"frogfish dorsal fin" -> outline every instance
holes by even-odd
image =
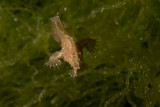
[[[88,49],[86,50],[90,52],[94,51],[94,50],[96,46],[96,40],[94,39],[88,38],[87,38],[80,40],[77,44],[78,48],[81,50],[84,48]]]

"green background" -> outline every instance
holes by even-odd
[[[160,0],[0,0],[0,107],[131,107],[160,107]],[[78,75],[75,79],[69,76],[70,65],[62,60],[63,64],[58,68],[51,68],[44,66],[44,64],[52,53],[61,49],[60,44],[53,40],[51,26],[49,18],[55,16],[58,11],[60,13],[60,17],[65,28],[72,36],[77,41],[89,37],[97,40],[97,45],[95,51],[92,53],[88,53],[84,48],[84,60],[87,65],[85,69],[78,70]]]

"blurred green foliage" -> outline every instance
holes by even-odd
[[[0,0],[0,107],[126,107],[130,106],[135,107],[160,107],[160,24],[160,0],[51,0]],[[97,39],[97,47],[94,53],[91,54],[84,50],[84,60],[88,68],[79,70],[77,78],[71,78],[68,74],[70,69],[71,69],[69,64],[64,62],[60,68],[51,68],[44,66],[44,64],[52,53],[61,49],[60,44],[55,42],[52,37],[51,23],[49,20],[50,17],[55,16],[58,11],[65,28],[77,41],[87,37]]]

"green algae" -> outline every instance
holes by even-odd
[[[70,0],[63,1],[57,0],[51,1],[47,0],[43,1],[39,0],[30,1],[26,0],[20,1],[22,0],[1,0],[0,3],[0,88],[0,106],[5,107],[76,107],[126,107],[131,106],[136,107],[156,107],[160,106],[160,26],[160,0],[135,0],[131,1],[127,0],[121,0],[117,1],[109,0],[100,1],[96,0],[80,0],[82,1]],[[43,65],[52,53],[60,49],[60,44],[55,42],[52,37],[51,23],[49,20],[50,17],[55,16],[58,11],[62,21],[67,31],[78,41],[84,38],[93,38],[97,40],[97,47],[94,53],[91,54],[84,50],[84,60],[87,65],[87,67],[78,71],[78,75],[76,78],[72,78],[68,75],[70,68],[69,64],[63,62],[60,68],[49,68]]]

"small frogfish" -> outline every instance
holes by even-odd
[[[83,48],[85,48],[90,52],[94,51],[96,44],[96,40],[94,39],[87,38],[80,40],[77,44],[76,42],[69,34],[64,28],[59,16],[60,15],[56,15],[55,17],[50,18],[50,19],[52,23],[53,37],[55,40],[56,41],[61,43],[61,50],[59,51],[54,52],[50,57],[48,62],[45,63],[45,65],[52,67],[56,67],[60,66],[62,62],[59,60],[61,59],[65,60],[64,61],[69,63],[73,69],[70,72],[71,77],[76,77],[77,75],[77,70],[79,70],[80,69],[83,62],[83,55],[82,57],[83,52]]]

